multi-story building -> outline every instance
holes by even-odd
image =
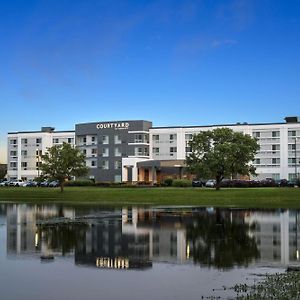
[[[142,181],[147,180],[153,181],[162,179],[165,170],[169,172],[173,169],[173,173],[182,176],[181,172],[184,167],[184,162],[191,150],[189,146],[189,142],[195,134],[205,131],[223,127],[230,128],[235,131],[250,135],[257,138],[260,148],[255,158],[254,164],[256,168],[257,178],[260,179],[268,178],[279,179],[292,179],[299,175],[300,168],[300,123],[298,117],[287,117],[285,123],[277,123],[255,124],[241,123],[221,125],[201,126],[195,126],[189,127],[185,126],[171,127],[153,127],[149,130],[150,138],[150,156],[151,160],[141,162],[137,162],[137,167],[139,175],[138,180]]]
[[[122,167],[129,169],[127,179],[130,181],[137,181],[137,175],[136,162],[149,159],[149,133],[152,123],[148,121],[138,120],[134,121],[122,121],[75,124],[76,141],[76,145],[86,156],[86,164],[90,169],[89,174],[89,178],[98,181],[122,182]],[[123,158],[131,161],[131,165],[124,165],[122,162]]]
[[[8,159],[7,168],[7,175],[10,180],[18,179],[29,180],[39,176],[40,174],[39,166],[41,162],[42,155],[46,153],[47,149],[55,145],[61,144],[64,142],[69,143],[74,145],[75,141],[75,131],[55,131],[55,129],[51,127],[42,127],[41,131],[19,132],[12,132],[8,133],[8,146],[7,155]]]
[[[40,157],[50,146],[64,142],[74,143],[86,156],[86,164],[89,168],[89,178],[97,181],[120,182],[144,182],[155,183],[161,181],[165,176],[184,177],[185,161],[190,152],[189,142],[195,134],[205,131],[225,127],[257,138],[260,148],[254,162],[258,179],[270,178],[279,179],[292,179],[300,174],[300,122],[298,117],[287,117],[283,123],[269,123],[253,124],[243,123],[201,126],[152,127],[152,122],[140,120],[98,122],[79,124],[75,124],[75,131],[57,132],[47,127],[38,132],[17,132],[8,134],[8,178],[30,179],[39,175],[38,165],[40,161]]]

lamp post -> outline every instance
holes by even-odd
[[[295,145],[294,143],[295,147],[295,180],[299,179],[296,177],[298,177],[297,174],[297,138],[295,138],[294,141]]]
[[[37,171],[38,169],[38,177],[40,177],[40,154],[39,149],[36,149],[37,158],[38,166]]]

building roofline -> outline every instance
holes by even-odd
[[[152,121],[146,120],[109,120],[107,121],[96,121],[90,122],[80,123],[76,123],[75,126],[80,125],[92,124],[103,123],[108,123],[125,122],[144,122],[153,123]]]
[[[219,124],[201,125],[183,126],[157,126],[149,128],[151,129],[157,129],[180,128],[203,128],[210,127],[235,126],[253,126],[272,125],[291,125],[300,124],[300,123],[290,123],[282,122],[278,122],[276,123],[243,123],[225,124]]]
[[[55,131],[51,132],[37,131],[26,131],[10,132],[6,133],[9,134],[21,134],[26,133],[24,134],[33,133],[49,133],[53,134],[58,133],[75,133],[75,130],[66,130],[64,131]]]

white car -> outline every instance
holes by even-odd
[[[211,179],[207,181],[205,185],[207,187],[215,187],[216,183],[216,180]]]
[[[17,187],[22,186],[26,183],[20,179],[16,180],[15,180],[10,183],[10,186],[14,186]]]

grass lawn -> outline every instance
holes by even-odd
[[[113,188],[91,187],[67,187],[62,194],[58,188],[30,188],[20,187],[16,188],[8,187],[0,187],[0,202],[7,202],[56,203],[75,203],[79,204],[90,203],[109,205],[125,205],[129,204],[136,205],[192,205],[207,206],[230,207],[265,208],[300,208],[300,188],[256,188],[222,189],[216,192],[214,189],[200,188]]]

